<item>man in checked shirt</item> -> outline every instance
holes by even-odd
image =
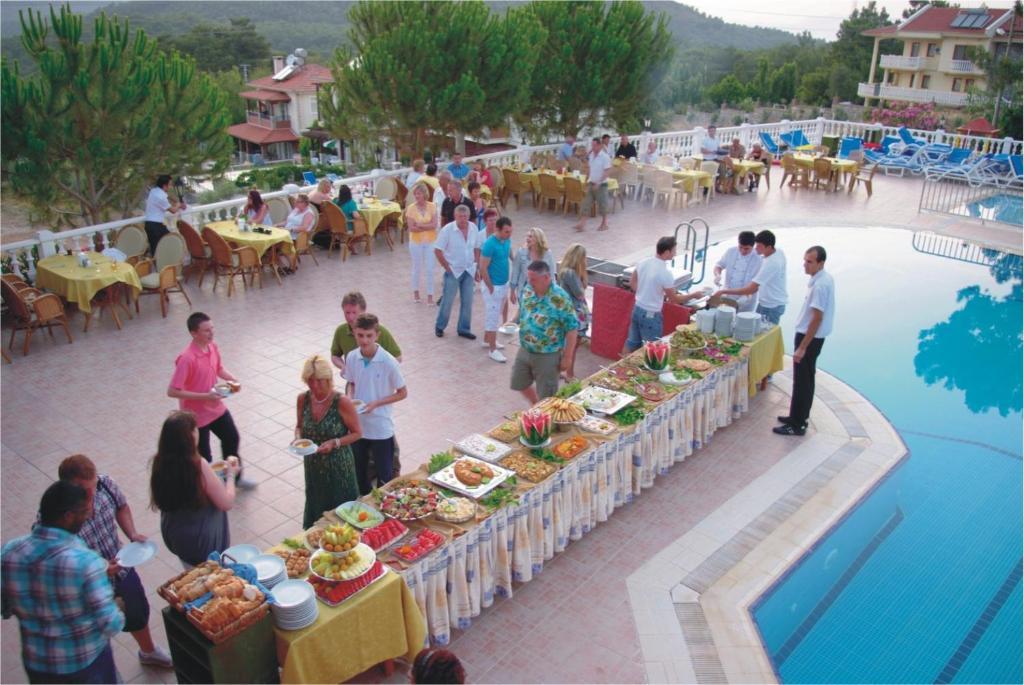
[[[92,514],[92,503],[86,489],[66,481],[56,481],[45,491],[40,504],[40,523],[34,526],[30,534],[10,541],[0,551],[0,607],[3,618],[19,617],[23,665],[31,683],[107,683],[120,682],[109,639],[123,628],[125,619],[115,604],[105,561],[86,546],[76,534]]]

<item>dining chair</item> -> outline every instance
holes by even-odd
[[[185,298],[191,310],[192,303],[180,280],[186,248],[186,241],[180,234],[168,233],[159,240],[154,258],[142,261],[135,265],[136,272],[139,277],[142,287],[141,293],[135,300],[135,311],[139,312],[139,301],[142,295],[157,294],[160,298],[162,317],[166,319],[169,294],[173,292],[181,293]]]
[[[563,215],[567,213],[570,206],[575,205],[577,218],[580,216],[582,205],[585,195],[583,181],[572,176],[567,176],[564,180],[564,192]]]
[[[607,191],[610,203],[611,213],[614,214],[616,201],[624,210],[624,196],[622,180],[623,172],[622,165],[618,166],[614,166],[609,170],[608,179],[615,179],[619,186],[613,190],[608,183]]]
[[[318,262],[313,250],[309,232],[299,231],[295,241],[294,242],[296,263],[301,263],[300,256],[305,254],[311,257],[318,268]]]
[[[500,167],[494,166],[486,168],[491,176],[494,186],[492,190],[493,198],[496,208],[504,206],[504,176]]]
[[[687,203],[685,193],[682,187],[676,183],[671,173],[659,169],[652,174],[652,187],[653,193],[652,204],[652,208],[656,207],[660,198],[664,198],[666,210],[670,211],[677,206],[685,207]]]
[[[394,177],[394,181],[396,186],[396,190],[394,200],[396,202],[402,207],[406,206],[406,201],[409,196],[409,189],[400,177]]]
[[[368,257],[372,255],[372,237],[369,233],[366,220],[362,218],[354,218],[353,223],[354,228],[351,233],[345,232],[344,236],[337,236],[337,234],[332,232],[332,238],[331,249],[335,244],[336,236],[340,239],[341,255],[343,262],[347,260],[349,253],[354,253],[355,246],[360,243],[365,243]]]
[[[286,199],[279,197],[276,197],[266,200],[269,207],[269,214],[271,219],[271,223],[275,224],[282,223],[286,220],[291,208],[289,203]]]
[[[516,209],[519,210],[520,200],[521,196],[527,192],[533,192],[527,184],[525,189],[518,172],[512,169],[504,168],[502,172],[504,183],[502,202],[507,206],[507,200],[510,196],[515,198],[516,202]]]
[[[377,179],[374,185],[374,196],[383,201],[390,201],[394,199],[397,193],[397,187],[394,177],[386,176]]]
[[[780,188],[786,185],[788,178],[790,187],[808,187],[809,176],[806,168],[796,163],[793,153],[788,152],[783,155],[781,163],[783,170],[783,176],[780,182]]]
[[[638,196],[640,184],[640,173],[639,168],[636,164],[627,162],[620,167],[621,173],[619,179],[620,187],[620,191],[629,195],[631,199],[639,199]]]
[[[192,267],[200,269],[198,285],[201,288],[205,273],[210,264],[212,255],[211,249],[203,240],[198,231],[189,223],[180,219],[177,223],[178,232],[184,240],[190,257]],[[192,269],[189,269],[185,274],[185,283],[187,281]]]
[[[3,274],[0,278],[13,286],[16,291],[32,287],[21,278],[15,274],[7,273],[9,274]]]
[[[707,194],[703,197],[706,204],[715,196],[715,189],[719,172],[719,164],[715,161],[705,161],[700,164],[699,169],[704,172],[711,174],[711,182],[707,187]]]
[[[214,278],[213,290],[215,291],[221,274],[226,275],[228,282],[228,297],[232,295],[234,287],[234,277],[241,275],[243,286],[247,289],[258,275],[262,288],[262,279],[259,255],[254,247],[250,246],[231,248],[225,239],[207,226],[203,230],[202,235],[211,249]],[[250,284],[245,281],[246,275],[250,275]]]
[[[141,227],[132,224],[123,227],[118,231],[114,241],[113,247],[125,254],[126,258],[132,263],[145,255],[149,248],[147,235]]]
[[[559,187],[558,180],[554,174],[546,173],[540,173],[538,177],[539,179],[540,190],[538,197],[539,210],[543,212],[546,207],[553,203],[552,211],[557,211],[560,205],[564,204],[565,198],[565,193],[563,188]]]
[[[872,191],[873,178],[880,164],[875,163],[868,166],[860,166],[856,173],[851,175],[848,187],[848,193],[852,192],[858,183],[862,183],[866,189],[868,197],[871,197]]]
[[[9,348],[13,348],[16,331],[25,330],[23,349],[23,355],[28,355],[31,338],[35,331],[45,327],[53,340],[52,327],[58,325],[63,328],[69,343],[73,343],[63,303],[57,295],[50,293],[43,293],[33,287],[17,291],[8,280],[1,280],[0,285],[3,301],[9,314],[13,320]]]
[[[813,163],[811,184],[814,189],[828,189],[831,187],[833,170],[831,160],[824,158],[816,158]]]

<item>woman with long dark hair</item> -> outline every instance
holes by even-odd
[[[226,478],[223,482],[211,465],[202,458],[197,450],[198,432],[195,415],[188,411],[175,411],[164,422],[159,439],[157,453],[152,459],[150,488],[153,508],[161,511],[161,531],[165,545],[178,557],[187,569],[206,560],[212,551],[224,551],[230,544],[227,511],[232,508],[235,497],[235,476],[238,471],[237,457],[229,457],[224,470]]]
[[[339,187],[337,196],[333,201],[342,211],[346,218],[347,222],[347,229],[350,233],[354,231],[354,219],[361,218],[357,204],[353,198],[352,191],[347,185],[344,184]]]
[[[265,223],[267,215],[269,211],[269,206],[264,202],[258,189],[253,188],[249,191],[247,202],[243,210],[248,222],[254,224],[261,225]]]

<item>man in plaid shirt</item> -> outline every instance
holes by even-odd
[[[108,562],[107,574],[125,617],[124,631],[130,633],[139,647],[138,656],[142,664],[173,669],[173,659],[165,649],[154,644],[148,625],[150,607],[140,578],[134,568],[124,568],[117,563],[117,556],[121,548],[118,526],[131,542],[144,542],[148,538],[136,531],[131,510],[126,498],[116,482],[108,476],[97,472],[95,465],[86,455],[76,454],[63,459],[58,469],[58,479],[73,483],[85,489],[92,500],[93,512],[77,534],[88,546]]]
[[[92,513],[92,504],[86,489],[68,482],[58,480],[45,491],[40,504],[41,524],[34,526],[31,534],[9,541],[0,552],[0,609],[3,617],[18,616],[20,625],[23,664],[31,683],[111,683],[120,681],[114,662],[109,639],[124,627],[124,616],[114,603],[112,588],[107,578],[107,563],[75,535]]]

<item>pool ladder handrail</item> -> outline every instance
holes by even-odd
[[[676,225],[674,236],[678,244],[678,235],[681,229],[685,228],[686,232],[681,254],[683,266],[691,272],[691,286],[702,282],[706,274],[706,257],[709,240],[710,228],[706,220],[700,217],[696,217]],[[703,230],[703,247],[700,246],[699,230]],[[696,272],[698,260],[700,264],[700,273],[699,278]],[[694,226],[699,222],[703,227]],[[675,266],[675,258],[671,264]],[[679,258],[679,251],[677,251],[677,258]]]

